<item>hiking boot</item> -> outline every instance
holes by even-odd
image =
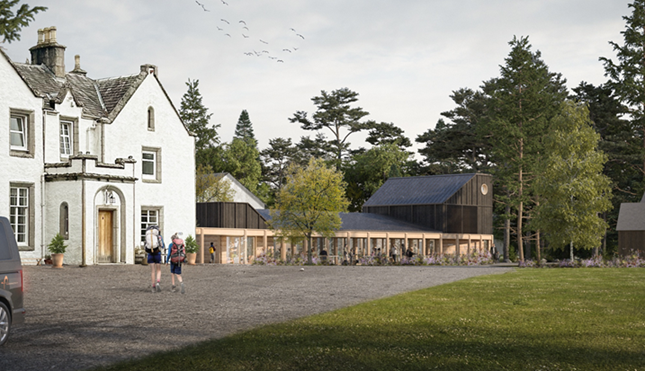
[[[181,284],[181,294],[185,294],[185,287],[183,281]]]
[[[161,290],[159,282],[157,282],[155,286],[156,290],[156,292],[161,292]]]
[[[172,285],[171,290],[171,292],[174,292],[172,293],[176,292],[176,286],[174,285]]]

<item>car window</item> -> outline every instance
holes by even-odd
[[[0,260],[9,260],[11,257],[9,249],[10,249],[5,231],[4,225],[0,223]]]

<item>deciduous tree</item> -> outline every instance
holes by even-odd
[[[224,178],[224,174],[215,174],[210,166],[206,165],[198,165],[196,173],[196,198],[197,202],[233,202],[235,193],[229,181]]]
[[[387,143],[372,148],[361,154],[355,155],[352,162],[345,170],[345,181],[347,185],[347,197],[350,202],[349,210],[353,212],[360,212],[365,201],[371,197],[389,177],[396,176],[401,176],[402,170],[405,166],[410,154],[403,150],[393,143]]]
[[[561,113],[552,120],[551,129],[545,140],[546,159],[540,166],[540,177],[536,178],[535,187],[543,200],[537,207],[531,222],[535,228],[543,230],[551,246],[555,248],[565,248],[568,243],[571,247],[571,259],[573,259],[573,245],[587,249],[598,247],[607,225],[598,215],[611,208],[611,194],[610,179],[602,173],[607,156],[598,149],[599,135],[593,130],[587,107],[570,102],[564,102]]]
[[[287,183],[280,191],[276,203],[275,208],[270,211],[272,219],[270,223],[271,228],[275,230],[278,236],[294,239],[305,236],[308,242],[307,257],[310,265],[312,261],[312,234],[317,233],[325,237],[333,237],[335,231],[339,229],[341,225],[340,212],[346,211],[348,203],[344,196],[344,186],[341,173],[331,168],[328,168],[323,160],[312,158],[306,167],[298,167],[295,163],[289,172]]]

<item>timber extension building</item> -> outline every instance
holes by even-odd
[[[386,254],[393,248],[400,257],[402,245],[412,249],[415,254],[423,256],[437,254],[466,254],[476,251],[488,251],[493,243],[492,213],[493,209],[492,176],[487,174],[471,173],[467,174],[440,175],[416,177],[391,178],[363,205],[363,213],[341,213],[342,225],[333,238],[314,237],[313,247],[315,254],[326,249],[332,262],[338,262],[348,248],[356,256],[366,256],[376,252]],[[247,203],[223,202],[197,203],[196,212],[197,225],[196,232],[200,249],[197,262],[205,262],[211,241],[217,250],[215,259],[217,263],[233,263],[250,264],[253,258],[267,253],[288,260],[305,253],[306,242],[294,244],[276,237],[266,222],[271,219],[267,209],[255,209]]]

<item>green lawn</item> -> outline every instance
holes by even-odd
[[[524,269],[506,274],[480,277],[400,295],[290,322],[268,326],[221,339],[202,343],[176,352],[160,354],[140,360],[115,365],[108,370],[380,370],[631,370],[645,370],[645,269],[592,269]]]

